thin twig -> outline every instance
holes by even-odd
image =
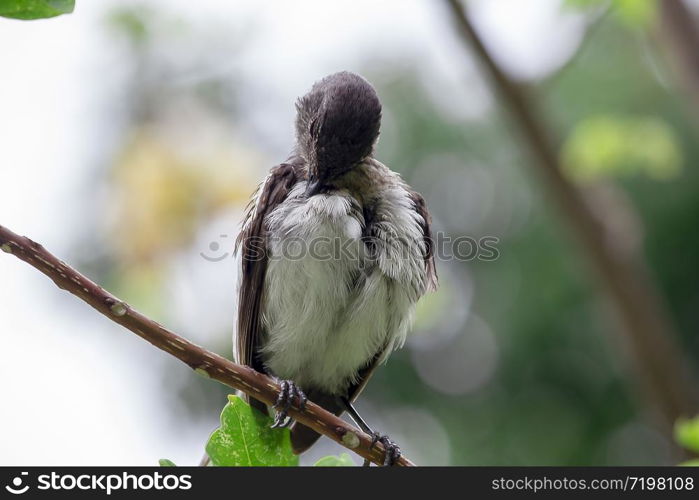
[[[192,343],[145,316],[48,252],[43,246],[0,225],[0,249],[26,262],[53,280],[56,285],[81,299],[106,317],[126,328],[158,348],[179,359],[201,375],[218,381],[230,387],[241,391],[269,405],[275,402],[279,392],[279,386],[273,379],[246,366],[236,364],[218,355]],[[371,447],[372,437],[356,428],[317,405],[309,401],[302,412],[295,404],[290,408],[289,415],[299,422],[376,464],[383,464],[385,450],[381,442]],[[415,465],[405,457],[400,457],[396,465],[409,466]]]
[[[533,154],[533,161],[529,163],[542,179],[554,203],[577,240],[584,256],[597,276],[620,320],[622,337],[629,348],[640,384],[648,401],[668,431],[676,419],[684,415],[692,415],[699,407],[697,389],[690,376],[689,364],[676,342],[677,337],[663,301],[656,289],[639,250],[620,245],[605,223],[594,213],[581,191],[564,176],[555,146],[557,142],[530,98],[523,89],[515,84],[492,57],[472,25],[460,0],[446,0],[461,39],[481,62],[490,78],[493,87],[518,128],[524,142]]]

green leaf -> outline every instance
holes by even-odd
[[[168,459],[160,459],[159,461],[159,465],[162,467],[176,467],[176,464],[170,460]]]
[[[686,466],[699,467],[699,459],[691,459],[689,460],[688,460],[679,464],[681,466]]]
[[[342,467],[355,466],[355,464],[351,457],[347,453],[343,453],[339,456],[327,456],[320,459],[313,466],[320,467]]]
[[[689,450],[699,453],[699,416],[692,419],[680,419],[676,422],[674,431],[675,439],[680,445]]]
[[[221,426],[212,433],[206,446],[206,451],[214,466],[298,466],[298,458],[292,451],[289,429],[271,429],[272,419],[268,416],[254,409],[237,396],[228,395],[229,402],[224,408],[221,414]]]
[[[682,158],[681,148],[672,128],[665,121],[652,117],[634,117],[607,114],[592,116],[579,122],[565,141],[562,151],[562,159],[568,174],[579,181],[593,181],[603,177],[620,176],[643,172],[650,177],[658,179],[668,179],[677,176],[681,172]]]
[[[73,12],[74,8],[74,0],[0,0],[0,16],[10,18],[26,20],[49,18]]]

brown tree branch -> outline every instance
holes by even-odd
[[[681,85],[694,106],[695,119],[699,118],[699,28],[693,12],[687,5],[684,0],[660,0],[659,5],[658,28],[657,33],[669,56],[679,77]]]
[[[619,319],[623,341],[627,344],[642,389],[650,405],[667,429],[681,416],[694,414],[699,407],[697,388],[690,378],[689,364],[676,342],[676,335],[663,302],[655,288],[639,251],[618,243],[619,237],[594,213],[581,191],[563,175],[552,133],[545,125],[529,96],[509,78],[490,54],[472,25],[460,0],[446,0],[461,39],[482,63],[490,78],[494,92],[498,94],[534,158],[530,164],[543,180],[554,203],[577,240],[583,254],[596,275]]]
[[[53,280],[56,285],[81,299],[106,317],[126,328],[158,348],[179,359],[200,374],[243,392],[271,405],[275,402],[280,389],[273,379],[246,366],[238,365],[179,336],[135,310],[54,256],[41,245],[0,225],[0,249],[26,262]],[[319,406],[309,401],[303,412],[295,404],[288,412],[292,418],[376,464],[383,464],[385,449],[380,442],[371,447],[372,437],[347,423]],[[414,466],[411,461],[401,455],[397,466]]]

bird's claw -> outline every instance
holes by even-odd
[[[370,451],[379,441],[384,446],[385,452],[383,466],[393,466],[397,462],[401,455],[401,449],[386,435],[382,435],[375,431],[372,435],[372,441],[370,447]]]
[[[283,428],[287,427],[291,424],[292,420],[288,415],[288,411],[294,402],[294,399],[298,399],[298,406],[300,410],[304,410],[308,399],[302,390],[298,388],[296,384],[290,380],[281,380],[280,383],[281,388],[276,401],[273,406],[276,412],[274,421],[271,428]]]

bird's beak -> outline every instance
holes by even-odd
[[[306,197],[310,197],[315,195],[319,193],[321,188],[321,182],[317,180],[311,179],[309,179],[307,183],[307,187],[305,193]]]

